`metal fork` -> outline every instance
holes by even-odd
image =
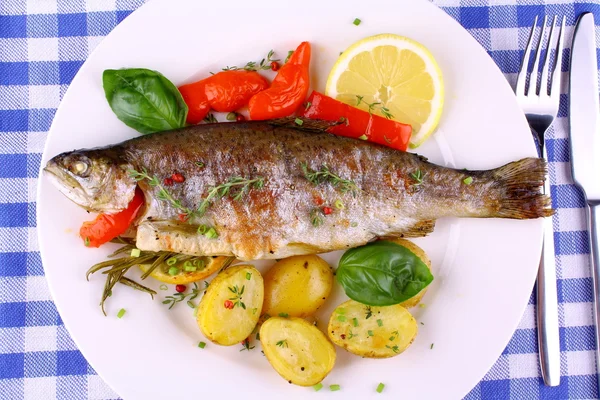
[[[561,72],[564,34],[565,28],[565,17],[563,17],[560,31],[557,42],[557,47],[551,80],[549,83],[550,54],[555,42],[555,31],[557,16],[554,16],[551,29],[546,48],[547,49],[539,85],[538,80],[539,65],[546,32],[547,17],[545,15],[542,26],[528,89],[526,84],[530,55],[537,25],[538,17],[535,18],[530,34],[519,74],[517,79],[516,92],[517,99],[532,129],[536,133],[542,157],[548,160],[544,137],[546,132],[558,114],[561,79]],[[537,313],[538,341],[541,370],[544,381],[547,386],[556,386],[560,384],[560,355],[557,288],[554,243],[554,236],[552,218],[546,218],[544,222],[543,246],[537,279]],[[544,193],[550,196],[550,182],[549,177],[545,181],[543,188]]]

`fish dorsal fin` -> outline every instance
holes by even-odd
[[[274,119],[266,121],[269,125],[294,129],[310,132],[325,133],[329,129],[342,123],[345,121],[331,121],[312,119],[301,117],[285,117],[283,118]]]
[[[422,237],[426,236],[434,231],[435,224],[435,220],[422,220],[417,222],[413,225],[404,229],[401,231],[388,233],[388,234],[380,238],[394,238],[398,237],[403,238],[413,238]]]

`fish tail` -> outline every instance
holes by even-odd
[[[543,158],[524,158],[487,172],[496,184],[491,188],[496,192],[494,197],[497,202],[493,217],[517,219],[526,219],[552,216],[555,212],[551,207],[551,198],[541,192],[547,173],[547,164]]]

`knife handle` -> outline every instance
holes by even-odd
[[[557,286],[553,222],[552,217],[544,218],[543,234],[543,245],[537,280],[537,311],[538,343],[540,355],[540,362],[541,370],[544,381],[547,386],[556,386],[560,384],[560,348],[559,331]],[[544,193],[550,196],[550,178],[544,182]],[[547,160],[545,145],[542,150],[542,157]]]
[[[598,234],[600,229],[600,201],[588,201],[588,228],[590,244],[591,260],[591,265],[590,266],[592,274],[594,305],[594,322],[596,333],[595,337],[596,343],[596,358],[598,361],[596,363],[598,373],[600,374],[600,331],[598,325],[600,318],[600,251],[599,238]]]

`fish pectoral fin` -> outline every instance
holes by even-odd
[[[305,132],[322,133],[327,132],[327,130],[340,124],[344,123],[344,121],[331,121],[311,119],[300,117],[286,117],[266,121],[268,124],[279,127],[283,127],[300,130]]]
[[[435,220],[422,220],[415,223],[414,225],[402,230],[402,231],[390,233],[380,238],[399,238],[413,238],[422,237],[426,236],[434,231],[435,225]]]

